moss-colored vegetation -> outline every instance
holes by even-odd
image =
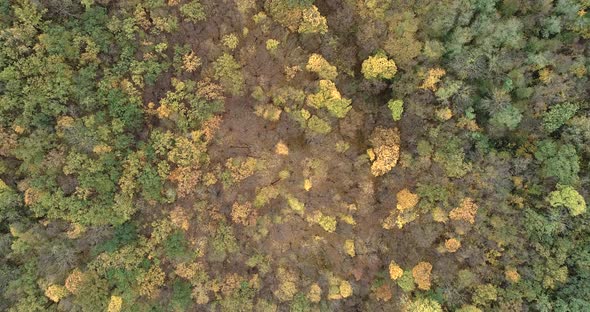
[[[262,311],[431,311],[590,311],[590,215],[587,210],[590,189],[590,3],[586,0],[533,1],[247,0],[13,0],[0,0],[0,311]]]

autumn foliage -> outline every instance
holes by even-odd
[[[399,146],[400,140],[399,131],[395,128],[384,128],[378,127],[371,133],[370,141],[373,147],[369,151],[370,157],[373,162],[371,168],[371,173],[375,176],[380,176],[390,171],[394,167],[396,166],[399,156]]]
[[[419,289],[424,290],[429,290],[431,286],[431,277],[432,265],[427,262],[419,262],[412,270],[412,274],[417,285]]]
[[[477,213],[478,207],[471,198],[467,197],[461,201],[460,205],[452,210],[449,214],[450,220],[457,220],[464,221],[468,222],[472,224],[475,223],[475,218]]]

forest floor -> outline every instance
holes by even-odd
[[[395,206],[395,194],[412,180],[403,168],[396,168],[386,183],[381,182],[370,174],[370,164],[364,155],[368,147],[367,138],[375,123],[372,117],[354,109],[340,123],[340,129],[327,136],[320,136],[307,133],[284,114],[279,121],[271,122],[255,115],[253,105],[243,98],[234,97],[227,100],[223,119],[209,148],[212,164],[224,165],[228,159],[244,159],[250,157],[257,160],[258,168],[253,175],[230,187],[217,186],[210,193],[209,202],[220,206],[216,208],[231,220],[232,205],[237,202],[254,202],[257,195],[265,191],[263,187],[276,186],[279,190],[279,196],[257,210],[257,214],[272,219],[263,226],[267,234],[260,236],[260,220],[258,231],[248,227],[235,226],[237,240],[243,250],[249,250],[253,253],[237,255],[228,261],[233,265],[220,264],[219,270],[232,268],[239,272],[247,259],[256,254],[265,254],[288,267],[296,268],[311,280],[321,280],[324,272],[332,272],[339,277],[352,278],[363,285],[363,296],[369,296],[374,276],[386,277],[387,272],[381,272],[390,260],[390,253],[396,253],[401,265],[409,266],[421,260],[438,257],[431,247],[444,229],[424,231],[421,227],[411,227],[404,229],[384,230],[381,222]],[[335,232],[328,233],[320,226],[305,219],[316,211],[336,218],[338,222]],[[306,205],[304,214],[296,214],[289,206],[285,196],[293,196]],[[344,246],[346,240],[355,240],[356,255],[352,257],[346,253]],[[438,255],[441,268],[438,272],[457,269]],[[343,139],[351,145],[345,152],[338,152],[334,145]],[[276,154],[276,144],[282,141],[288,148],[288,155]],[[263,285],[270,286],[277,283],[276,277],[267,275]],[[312,187],[307,191],[303,188],[305,178],[312,180]],[[288,178],[279,178],[280,171],[289,171]],[[345,222],[347,215],[355,221],[351,224]]]

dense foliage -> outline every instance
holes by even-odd
[[[590,187],[590,0],[447,0],[435,1],[337,0],[0,0],[0,311],[454,311],[590,311],[590,217],[587,207]]]

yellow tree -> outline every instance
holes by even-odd
[[[336,66],[331,65],[322,55],[314,53],[309,58],[306,66],[306,70],[317,73],[321,79],[334,80],[338,74]]]
[[[418,286],[419,289],[424,290],[429,290],[431,286],[431,277],[432,265],[427,262],[420,262],[412,269],[412,273],[414,280]]]
[[[387,56],[383,53],[379,53],[374,56],[371,56],[362,63],[361,71],[366,79],[392,79],[395,75],[397,71],[397,67],[394,61],[387,58]]]
[[[352,101],[349,99],[343,98],[333,81],[328,80],[320,80],[319,85],[318,92],[307,96],[306,104],[317,109],[325,108],[335,117],[343,119],[352,107],[350,105]]]
[[[368,151],[370,157],[372,162],[371,171],[374,176],[380,176],[390,171],[394,167],[396,166],[399,156],[399,148],[400,138],[398,128],[387,128],[377,127],[373,132],[370,139],[373,148]]]
[[[475,218],[477,213],[478,207],[471,198],[467,197],[462,200],[460,205],[452,210],[449,214],[450,220],[459,220],[468,222],[472,224],[475,223]]]
[[[397,204],[397,209],[401,211],[405,211],[406,210],[414,207],[419,201],[419,197],[418,195],[411,192],[406,188],[404,188],[396,194]]]
[[[457,251],[461,246],[461,242],[455,238],[450,238],[445,241],[445,247],[447,251],[453,253]]]
[[[402,276],[403,274],[403,269],[393,261],[391,261],[389,265],[389,273],[391,280],[396,280]]]

